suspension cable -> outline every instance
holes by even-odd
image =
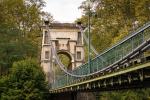
[[[84,75],[81,75],[73,74],[69,72],[65,69],[65,67],[59,59],[56,52],[53,47],[52,45],[52,50],[55,55],[56,59],[55,59],[61,70],[62,70],[67,74],[73,77],[79,77],[77,78],[87,77],[93,75],[94,75],[103,71],[111,67],[116,65],[118,63],[122,61],[123,59],[121,59],[106,67],[102,69],[95,72]],[[136,51],[140,48],[142,47],[143,49],[143,46],[148,45],[146,46],[150,47],[150,43],[149,45],[147,41],[145,42],[140,45],[138,45],[140,46],[133,50]],[[131,52],[125,56],[124,55],[124,60],[126,58],[130,55],[133,55],[133,52]]]
[[[88,28],[86,28],[83,30],[81,26],[79,26],[80,30],[83,35],[83,37],[87,45],[89,45],[88,39],[85,34],[85,32],[86,32]],[[98,53],[95,48],[94,48],[92,44],[90,44],[91,46],[91,50],[95,53],[93,54],[98,55]]]
[[[50,40],[50,44],[52,48],[52,52],[54,55],[56,62],[59,66],[61,70],[65,72],[67,74],[74,77],[79,77],[79,78],[83,77],[87,77],[95,74],[101,72],[99,71],[95,72],[84,75],[82,75],[72,74],[72,73],[67,71],[65,68],[65,67],[60,60],[55,49],[55,48],[52,43],[51,39],[51,35],[49,35]],[[87,29],[87,28],[84,30],[83,31],[80,27],[80,30],[82,33],[85,40],[86,42],[87,40],[87,38],[85,34],[84,34]],[[98,53],[92,45],[92,48],[91,48],[93,52],[97,55],[98,55]],[[49,29],[48,27],[48,32],[50,32]],[[101,57],[99,58],[103,60]],[[88,43],[88,42],[87,41],[87,43]],[[101,71],[102,71],[102,70],[101,69]]]
[[[68,72],[65,68],[65,67],[59,59],[59,58],[55,49],[52,43],[51,36],[49,36],[50,38],[50,43],[52,48],[50,49],[52,49],[52,53],[54,54],[56,62],[59,66],[62,71],[63,71],[68,75],[73,76],[71,77],[76,77],[80,78],[89,76],[94,75],[103,71],[115,65],[121,61],[124,59],[122,59],[121,59],[106,67],[102,69],[95,72],[84,75],[80,75],[74,74],[70,72]],[[140,48],[146,45],[147,45],[149,48],[150,44],[147,44],[148,41],[146,41],[144,42],[136,48],[133,50],[136,51]],[[134,36],[137,34],[138,34],[139,31],[141,31],[140,29],[137,33],[136,31],[134,35],[133,33],[130,37],[127,38],[123,41],[121,43]],[[133,55],[134,52],[132,52],[128,53],[126,56],[122,57],[125,59],[126,58],[129,56]],[[83,33],[86,31],[84,30],[85,31],[80,31]],[[48,32],[50,32],[49,29],[48,27]],[[116,46],[120,44],[120,43],[116,45],[114,46]],[[109,50],[105,51],[104,53],[108,51]],[[114,47],[113,45],[112,49]],[[103,54],[102,52],[101,56]],[[98,57],[100,57],[102,59],[99,55]],[[149,27],[148,25],[147,27]]]
[[[81,25],[78,25],[78,26],[80,30],[83,35],[83,37],[87,45],[89,45],[88,39],[86,35],[85,36],[85,32],[89,29],[87,28],[84,29],[84,31]],[[96,56],[98,56],[98,53],[92,44],[90,42],[91,48],[89,48],[93,51]],[[105,60],[101,57],[99,57],[101,60],[105,62]]]

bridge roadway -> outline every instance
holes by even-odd
[[[99,55],[95,58],[91,60],[91,68],[89,68],[88,63],[87,63],[72,71],[73,74],[82,75],[80,76],[88,74],[90,75],[87,77],[80,77],[82,78],[75,77],[65,74],[55,80],[55,82],[51,84],[50,94],[54,94],[69,93],[75,92],[74,93],[78,92],[91,91],[99,91],[114,90],[130,88],[136,88],[149,87],[150,85],[150,54],[149,56],[150,50],[150,22],[148,22],[148,23],[139,28],[138,30],[134,32],[114,46],[103,53]],[[148,56],[144,54],[148,52]],[[95,71],[95,74],[91,74],[94,73]]]
[[[50,93],[54,93],[71,92],[85,92],[83,91],[89,92],[93,91],[94,92],[99,91],[114,90],[125,89],[132,88],[136,88],[149,87],[150,85],[150,63],[149,61],[141,64],[136,64],[132,66],[122,69],[119,70],[115,72],[109,73],[105,75],[98,77],[97,77],[87,80],[77,83],[66,86],[59,88],[51,90],[50,89]]]

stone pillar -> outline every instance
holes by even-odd
[[[53,79],[52,66],[52,55],[51,57],[52,53],[50,41],[49,26],[48,28],[49,23],[47,22],[45,22],[45,25],[43,27],[43,34],[42,43],[41,58],[41,65],[46,76],[46,81],[47,79],[48,83],[52,83]]]

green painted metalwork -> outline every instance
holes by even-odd
[[[136,66],[133,66],[129,68],[127,68],[123,70],[109,74],[99,77],[92,79],[77,83],[75,83],[68,85],[63,85],[65,86],[55,88],[50,90],[51,91],[58,90],[66,88],[71,87],[82,85],[88,83],[89,83],[100,80],[106,79],[112,77],[121,75],[127,73],[138,70],[144,68],[150,67],[150,62],[146,63]]]
[[[91,69],[90,67],[89,69],[88,63],[86,63],[75,69],[70,73],[72,73],[78,75],[84,75],[99,71],[100,71],[112,65],[118,61],[124,58],[132,52],[137,48],[143,43],[150,39],[150,22],[149,22],[143,26],[136,31],[130,34],[131,35],[127,37],[115,45],[111,48],[107,50],[103,53],[99,55],[90,61],[91,65]],[[79,78],[67,75],[68,74],[64,74],[55,80],[55,81],[52,85],[52,89],[64,87],[69,85],[78,83],[81,79],[82,78]],[[89,70],[90,69],[90,73]]]

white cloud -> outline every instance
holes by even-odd
[[[72,22],[78,18],[81,17],[81,10],[78,9],[78,8],[84,0],[45,0],[47,4],[45,8],[44,7],[44,11],[50,12],[53,16],[56,21],[63,22]]]

